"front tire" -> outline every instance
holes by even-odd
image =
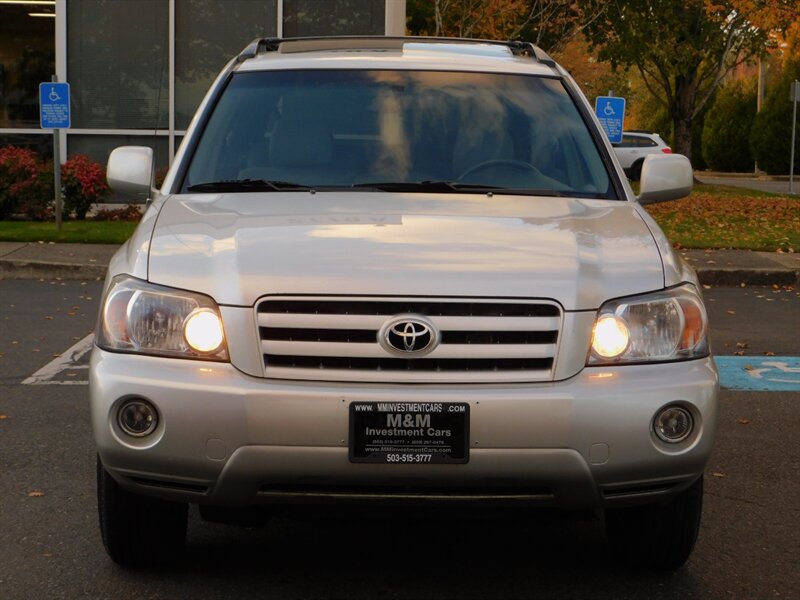
[[[692,551],[698,535],[701,518],[703,493],[703,478],[701,477],[688,488],[660,504],[605,510],[605,520],[607,535],[612,547],[621,558],[631,566],[661,570],[673,570],[679,568],[686,562]]]
[[[184,503],[170,502],[125,491],[109,474],[97,458],[97,491],[100,528],[103,544],[111,560],[123,566],[142,566],[162,563],[178,555],[185,544],[188,518],[188,505]]]

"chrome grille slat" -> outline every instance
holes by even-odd
[[[459,344],[441,344],[424,358],[415,360],[447,359],[544,358],[553,357],[555,344],[483,344],[479,345]],[[329,357],[345,356],[349,357],[384,358],[388,354],[376,343],[369,344],[365,343],[305,342],[262,340],[262,349],[264,354]]]
[[[256,319],[264,362],[264,376],[272,378],[331,381],[408,382],[506,382],[551,380],[562,318],[560,307],[552,301],[476,299],[297,297],[265,297],[256,306]],[[391,353],[379,341],[379,330],[392,320],[407,315],[422,317],[435,326],[441,334],[439,345],[427,354],[411,357]]]
[[[560,317],[485,317],[480,320],[470,317],[427,316],[442,331],[553,331],[559,329]],[[258,313],[258,324],[262,327],[287,328],[338,329],[342,328],[342,315],[312,314]],[[378,330],[393,313],[376,315],[346,314],[348,329]]]

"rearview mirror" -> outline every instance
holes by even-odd
[[[114,149],[109,157],[107,168],[107,180],[110,187],[117,192],[135,197],[142,200],[149,199],[154,181],[153,164],[154,164],[152,148],[141,146],[124,146]]]
[[[690,161],[687,157],[679,154],[668,154],[663,155],[650,155],[645,158],[641,172],[640,185],[640,193],[637,198],[640,204],[657,203],[682,198],[690,194],[693,186],[693,173]]]

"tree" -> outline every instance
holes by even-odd
[[[756,91],[754,85],[747,85],[740,81],[730,81],[720,88],[706,118],[702,134],[702,154],[709,166],[718,171],[740,172],[753,171],[754,161],[749,144],[750,134],[756,114]]]
[[[636,68],[651,94],[667,109],[672,120],[675,151],[692,158],[692,125],[709,101],[725,76],[737,66],[763,52],[773,42],[769,31],[779,30],[798,17],[797,0],[615,0],[600,17],[589,24],[586,32],[594,47],[600,48],[599,59],[611,62],[612,67]],[[606,0],[578,0],[585,12],[592,12],[598,6],[607,4]]]
[[[768,91],[762,110],[756,117],[750,138],[751,149],[760,168],[772,174],[786,174],[790,169],[792,106],[790,99],[790,86],[792,81],[800,79],[800,58],[785,61],[782,75],[776,86]],[[797,144],[795,151],[795,172],[800,172],[800,144]]]
[[[588,11],[581,10],[575,0],[407,0],[408,31],[412,35],[428,35],[450,37],[498,39],[526,39],[548,51],[557,50],[583,30],[589,23],[598,18],[606,7],[601,4]]]

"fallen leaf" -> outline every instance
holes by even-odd
[[[773,284],[772,287],[777,290],[780,289],[780,286],[776,284]]]
[[[0,420],[4,420],[8,419],[8,416],[6,415],[0,415]]]
[[[721,472],[713,472],[712,475],[713,477],[722,478],[726,477],[726,474]]]
[[[744,418],[740,418],[739,420],[738,418],[738,423],[745,425],[749,424],[750,423],[750,419]]]
[[[775,356],[775,353],[773,352],[768,351],[763,354],[766,356]]]
[[[743,356],[744,354],[744,350],[734,351],[734,355],[739,356]]]
[[[703,287],[705,289],[711,289],[712,286],[710,285],[703,284],[702,288]]]
[[[737,349],[744,349],[748,347],[749,345],[749,343],[745,342],[737,342],[736,345]]]
[[[736,311],[734,310],[728,310],[727,313],[731,315],[735,315],[736,313]]]
[[[34,490],[29,492],[28,493],[28,497],[41,497],[45,496],[45,492],[38,490]]]
[[[746,283],[742,282],[741,284],[740,282],[740,287],[743,288],[747,287],[746,286]]]

